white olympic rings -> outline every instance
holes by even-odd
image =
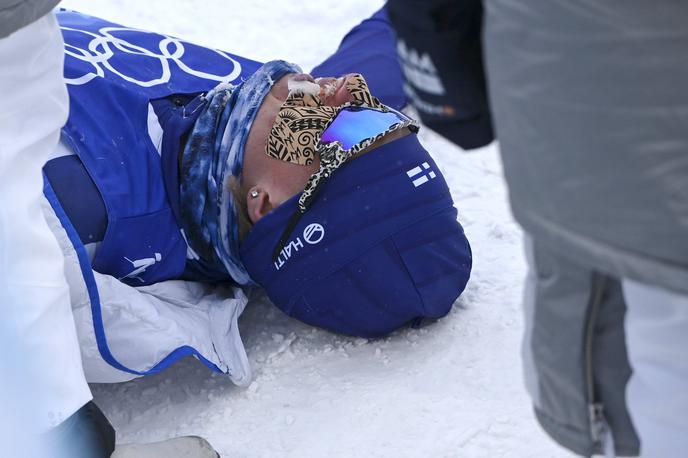
[[[117,75],[127,81],[145,87],[151,87],[169,82],[171,76],[170,61],[174,62],[181,70],[190,75],[214,81],[229,83],[238,78],[241,72],[241,64],[223,51],[208,49],[223,57],[233,64],[230,74],[219,75],[189,68],[181,59],[185,51],[183,41],[163,34],[154,34],[136,29],[123,27],[104,27],[99,30],[100,35],[90,31],[67,27],[60,27],[65,31],[79,32],[94,37],[88,44],[88,49],[83,49],[65,42],[65,54],[76,59],[92,64],[94,70],[77,77],[64,78],[66,83],[72,85],[83,85],[97,77],[105,77],[105,69]],[[112,66],[109,60],[115,54],[111,46],[122,52],[141,55],[158,59],[161,67],[161,76],[145,81],[139,80],[133,76],[122,73]],[[113,32],[135,32],[150,35],[158,35],[164,37],[159,43],[160,55],[145,48],[131,43],[121,38],[112,35]],[[170,53],[170,45],[175,46]]]

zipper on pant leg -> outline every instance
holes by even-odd
[[[592,284],[588,315],[586,324],[585,347],[585,367],[586,387],[588,407],[588,417],[591,436],[596,452],[597,453],[603,453],[610,457],[614,457],[614,448],[611,439],[611,434],[605,417],[603,404],[598,400],[594,384],[593,350],[595,326],[600,310],[607,278],[599,274],[593,272]]]

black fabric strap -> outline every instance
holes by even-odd
[[[290,218],[273,252],[272,258],[273,262],[277,261],[282,250],[285,246],[294,229],[298,224],[303,215],[304,214],[297,210]]]

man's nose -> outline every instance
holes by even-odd
[[[297,81],[305,81],[316,82],[314,78],[309,74],[304,73],[300,73],[295,75],[292,77],[292,80]]]

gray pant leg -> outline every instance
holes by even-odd
[[[530,270],[525,291],[526,330],[523,343],[523,357],[527,388],[533,399],[536,415],[543,428],[564,447],[585,456],[604,452],[604,438],[596,438],[590,411],[591,404],[603,405],[604,422],[611,432],[617,455],[637,455],[637,440],[625,406],[624,391],[630,373],[624,341],[623,324],[625,305],[618,280],[579,265],[529,238],[525,241]]]

